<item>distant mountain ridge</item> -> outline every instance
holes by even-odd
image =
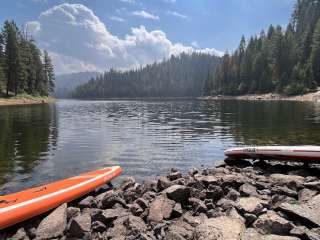
[[[74,90],[77,87],[90,81],[90,79],[95,78],[101,73],[98,72],[79,72],[75,73],[58,75],[56,76],[55,87],[55,91],[53,95],[58,98],[66,98],[70,97],[70,92]]]
[[[77,98],[130,98],[153,97],[194,97],[201,96],[203,91],[204,82],[210,72],[214,71],[216,66],[220,63],[221,58],[213,55],[201,53],[193,53],[191,54],[183,53],[178,56],[173,56],[169,59],[144,66],[139,68],[126,71],[118,71],[113,69],[97,76],[95,80],[91,80],[87,83],[79,86],[72,92],[72,97]]]

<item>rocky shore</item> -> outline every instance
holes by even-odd
[[[13,239],[17,240],[30,239],[82,239],[153,240],[157,239],[176,240],[192,239],[197,240],[297,240],[316,240],[320,238],[320,169],[315,165],[288,164],[273,162],[256,161],[258,162],[226,160],[224,163],[211,169],[193,170],[183,176],[177,169],[172,169],[168,175],[141,183],[137,183],[133,177],[127,178],[119,187],[106,186],[77,201],[62,205],[51,212],[25,222],[6,230],[1,230],[0,239]]]
[[[0,106],[4,106],[19,105],[28,105],[39,104],[43,104],[54,103],[56,100],[54,98],[50,97],[21,97],[17,98],[0,98]]]

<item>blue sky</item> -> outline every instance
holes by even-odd
[[[232,51],[237,47],[241,34],[248,36],[259,33],[261,29],[265,29],[271,24],[278,24],[284,26],[288,23],[294,4],[296,0],[81,0],[77,1],[47,0],[2,0],[0,12],[0,23],[7,19],[15,19],[19,26],[28,23],[30,31],[39,44],[41,48],[46,49],[52,54],[58,73],[62,73],[91,70],[101,70],[113,67],[124,69],[162,59],[182,51],[190,51],[197,49],[217,54],[226,50]]]

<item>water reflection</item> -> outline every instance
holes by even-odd
[[[40,161],[48,159],[50,152],[54,150],[57,143],[57,126],[55,106],[53,105],[41,105],[37,106],[23,106],[15,107],[9,106],[0,108],[0,186],[5,183],[9,183],[13,184],[17,182],[21,182],[28,181],[28,179],[32,178],[31,173],[33,169]],[[10,184],[6,184],[8,189]]]
[[[0,108],[0,186],[7,191],[14,191],[35,185],[71,176],[87,171],[111,165],[121,165],[124,170],[123,176],[132,175],[139,180],[163,174],[173,167],[186,171],[192,167],[211,166],[218,160],[223,159],[223,149],[237,145],[266,144],[319,144],[320,136],[320,107],[311,103],[287,102],[208,101],[78,101],[70,100],[68,101],[59,101],[56,105],[48,106],[12,107]],[[59,125],[59,136],[57,129]]]

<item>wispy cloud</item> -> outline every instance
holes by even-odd
[[[121,2],[130,3],[135,3],[137,1],[133,0],[120,0]]]
[[[165,2],[174,3],[177,1],[175,0],[164,0]]]
[[[136,16],[138,16],[144,18],[155,20],[159,20],[159,16],[153,14],[145,11],[143,10],[141,11],[134,11],[132,14]]]
[[[167,14],[177,17],[182,18],[187,18],[187,15],[182,14],[175,11],[167,11]]]
[[[111,19],[109,20],[120,22],[125,22],[125,20],[123,18],[115,16],[112,16],[108,18]]]
[[[193,41],[191,44],[191,46],[196,47],[194,48],[199,48],[199,45],[197,41]]]

